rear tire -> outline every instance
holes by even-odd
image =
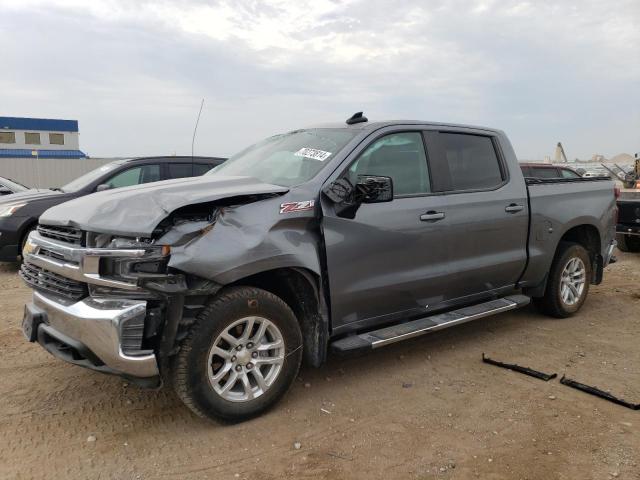
[[[616,234],[617,245],[618,249],[624,252],[640,252],[640,236],[621,234]]]
[[[278,297],[266,291],[252,287],[232,287],[213,298],[200,314],[181,345],[179,353],[173,358],[171,372],[174,389],[185,404],[199,416],[231,422],[241,421],[263,413],[275,404],[288,390],[297,376],[302,357],[302,336],[297,319],[287,304]]]
[[[581,308],[587,296],[592,275],[592,268],[588,251],[581,245],[576,243],[562,242],[559,247],[551,267],[544,297],[534,298],[534,303],[543,313],[556,318],[566,318],[574,314]]]

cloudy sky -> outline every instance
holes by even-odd
[[[416,119],[485,125],[501,128],[509,134],[520,159],[540,159],[554,151],[556,141],[562,141],[569,158],[640,152],[640,1],[398,0],[323,0],[215,1],[193,0],[0,0],[0,115],[79,119],[82,149],[94,157],[154,154],[190,154],[192,133],[201,99],[206,98],[195,146],[196,155],[229,155],[264,136],[320,122],[341,121],[361,109],[371,119]]]

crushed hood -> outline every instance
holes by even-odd
[[[250,195],[264,195],[283,194],[289,190],[285,187],[263,183],[253,177],[230,177],[214,175],[206,175],[201,177],[170,180],[105,191],[78,198],[51,208],[43,213],[40,218],[40,224],[70,226],[94,232],[109,233],[126,236],[139,236],[148,237],[159,223],[174,211],[185,206]]]

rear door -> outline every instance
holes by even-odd
[[[527,256],[528,210],[526,188],[520,170],[510,176],[503,158],[498,139],[490,135],[457,131],[429,132],[427,139],[438,150],[433,161],[441,163],[437,171],[444,176],[437,182],[445,200],[442,210],[446,217],[446,243],[452,281],[447,285],[446,298],[458,302],[513,287],[524,269]]]

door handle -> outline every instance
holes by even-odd
[[[445,218],[445,213],[441,212],[431,211],[429,211],[424,214],[420,215],[420,220],[423,221],[435,221],[440,220]]]
[[[515,213],[523,210],[525,208],[521,205],[515,204],[513,203],[506,207],[505,210],[508,213]]]

